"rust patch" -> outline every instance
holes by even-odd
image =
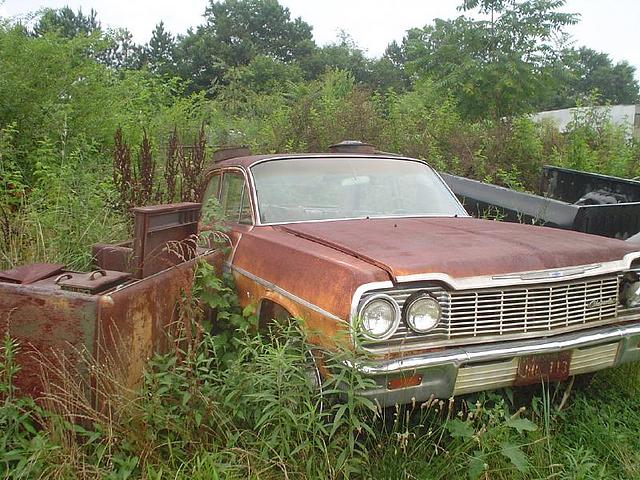
[[[143,278],[179,264],[194,257],[196,248],[194,238],[198,231],[198,226],[201,204],[197,203],[180,203],[136,208],[132,209],[135,216],[135,236],[133,253],[134,275],[138,278]]]
[[[58,264],[41,263],[39,264],[34,264],[24,265],[10,270],[0,271],[0,282],[5,282],[25,285],[30,284],[48,277],[59,274],[62,272],[64,265]]]
[[[146,362],[156,352],[165,352],[169,346],[170,337],[181,327],[178,314],[184,297],[188,297],[193,279],[193,272],[197,259],[193,259],[126,286],[102,298],[98,320],[96,358],[100,364],[112,366],[130,389],[139,385]],[[213,264],[220,253],[214,252],[201,258]]]
[[[65,358],[80,364],[80,357],[84,352],[93,353],[95,330],[95,321],[97,314],[97,298],[70,292],[64,292],[41,288],[30,288],[18,285],[0,283],[0,335],[8,334],[19,342],[19,351],[15,358],[20,368],[14,383],[21,393],[38,399],[44,391],[42,366],[44,362],[53,369],[47,380],[56,382],[55,370],[62,368],[61,359]],[[80,372],[86,376],[86,369]]]
[[[371,219],[322,222],[288,225],[286,230],[353,256],[365,258],[369,261],[384,265],[394,278],[406,275],[432,273],[445,273],[454,278],[502,274],[567,267],[619,260],[627,253],[634,252],[637,248],[623,241],[575,232],[543,227],[469,218],[397,218],[393,219]]]

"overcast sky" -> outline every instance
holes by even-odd
[[[380,56],[389,42],[402,39],[407,29],[426,25],[436,18],[452,18],[461,14],[455,8],[462,0],[280,0],[281,4],[289,8],[293,17],[299,16],[312,25],[315,38],[319,45],[335,41],[338,30],[342,29],[351,35],[357,44],[371,56]],[[146,43],[155,24],[162,20],[173,33],[184,33],[190,27],[200,24],[208,0],[6,0],[0,0],[0,16],[24,15],[44,7],[59,8],[67,4],[75,10],[80,6],[86,13],[94,7],[103,26],[124,27],[131,31],[137,43]],[[568,0],[563,11],[582,14],[580,24],[567,29],[578,46],[584,45],[609,54],[615,61],[626,60],[636,67],[636,77],[640,79],[640,41],[637,34],[640,24],[640,0]]]

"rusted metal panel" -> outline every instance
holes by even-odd
[[[132,209],[135,216],[134,267],[134,275],[138,278],[143,278],[193,258],[195,254],[195,235],[197,235],[201,204],[197,203],[180,203],[136,208]]]
[[[101,269],[132,273],[134,268],[133,265],[133,253],[132,242],[122,242],[124,243],[112,245],[99,243],[91,246],[93,264]]]
[[[61,290],[90,294],[96,294],[109,289],[125,282],[131,277],[130,273],[99,269],[89,273],[79,272],[69,272],[63,273],[56,277],[55,284],[60,286]]]
[[[341,319],[348,319],[352,297],[356,288],[365,283],[389,280],[388,275],[383,271],[352,256],[320,244],[294,236],[278,228],[270,227],[257,227],[249,232],[243,234],[233,257],[233,264],[268,282],[273,284],[304,300],[320,307]],[[326,329],[336,328],[327,324]]]
[[[622,241],[575,232],[535,226],[469,218],[398,218],[390,219],[347,220],[338,222],[324,222],[304,223],[286,226],[286,230],[304,238],[349,254],[375,264],[381,264],[395,276],[430,273],[445,273],[454,278],[489,275],[567,267],[619,260],[626,254],[638,250],[634,246]]]
[[[95,275],[100,287],[91,286],[90,274],[67,273],[72,279],[63,278],[56,283],[60,275],[55,275],[26,286],[0,281],[0,336],[8,333],[20,343],[20,352],[16,359],[21,368],[15,383],[21,393],[38,398],[46,391],[50,391],[45,382],[59,387],[69,380],[64,374],[69,365],[73,366],[74,384],[86,386],[87,398],[95,402],[107,386],[95,383],[95,378],[90,375],[88,358],[94,358],[98,364],[108,369],[114,381],[130,387],[138,385],[146,362],[156,352],[167,351],[169,334],[182,327],[178,315],[182,311],[187,315],[196,258],[148,277],[113,288],[112,280],[125,281],[131,275],[120,272],[106,272],[107,276]],[[201,257],[219,266],[221,252],[215,251]],[[89,294],[91,288],[111,288],[100,295]],[[71,282],[67,286],[84,292],[63,290],[63,282]],[[43,364],[46,374],[43,378]]]
[[[190,292],[193,280],[193,271],[198,259],[196,258],[130,284],[102,296],[99,301],[99,316],[97,328],[97,340],[96,357],[98,364],[108,366],[113,369],[127,386],[132,387],[138,385],[147,360],[156,352],[167,351],[169,335],[175,335],[179,329],[184,327],[179,313],[189,314]],[[218,256],[217,251],[201,257],[213,264]]]
[[[7,332],[21,344],[21,350],[17,360],[21,367],[16,383],[21,392],[39,398],[46,389],[47,383],[61,387],[74,375],[74,385],[82,385],[90,401],[97,402],[102,393],[111,386],[101,383],[104,376],[90,374],[90,357],[110,370],[111,379],[123,385],[134,386],[138,384],[147,361],[153,353],[167,350],[169,333],[182,326],[179,317],[181,312],[188,316],[193,300],[190,295],[195,264],[195,242],[201,204],[187,203],[135,209],[137,239],[135,243],[137,273],[144,279],[134,280],[128,272],[101,270],[88,273],[63,271],[60,265],[43,265],[27,266],[4,273],[0,284],[0,336]],[[99,246],[93,250],[104,263],[122,262],[132,249],[122,244],[114,247],[116,251],[109,251],[109,246]],[[222,253],[209,251],[201,257],[220,266]],[[68,366],[72,366],[73,372],[65,375]],[[186,241],[190,242],[188,247],[180,246]],[[47,374],[43,377],[43,364]]]
[[[64,267],[65,266],[61,264],[39,263],[20,266],[10,270],[0,271],[0,282],[12,283],[25,285],[30,284],[42,279],[61,273]]]
[[[233,272],[240,305],[244,308],[249,305],[253,305],[259,311],[265,301],[270,301],[281,306],[293,317],[302,319],[310,342],[328,349],[333,349],[339,341],[347,347],[350,340],[349,324],[345,321],[336,321],[276,291],[258,283],[237,272]]]
[[[22,394],[39,398],[45,390],[42,374],[42,364],[48,365],[48,381],[55,382],[66,361],[75,365],[88,382],[87,371],[80,359],[83,354],[93,355],[97,312],[97,297],[63,291],[52,282],[43,281],[38,284],[28,286],[0,283],[0,336],[8,333],[19,342],[20,347],[16,360],[20,368],[15,381],[16,386]]]
[[[228,159],[240,157],[245,157],[250,156],[251,153],[249,148],[246,146],[230,146],[216,150],[213,155],[213,159],[214,164]]]

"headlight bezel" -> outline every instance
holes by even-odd
[[[403,306],[403,320],[407,327],[417,334],[426,334],[434,330],[440,322],[442,318],[442,307],[437,298],[436,298],[427,291],[420,291],[408,297]],[[437,316],[435,322],[428,329],[421,329],[416,327],[415,322],[410,321],[410,311],[419,301],[428,301],[437,307]]]
[[[379,293],[369,297],[363,302],[358,311],[359,322],[358,329],[363,336],[368,340],[373,341],[381,341],[386,340],[392,336],[397,330],[401,320],[402,314],[400,307],[396,301],[389,295],[384,293]],[[385,301],[392,306],[394,314],[394,319],[390,324],[390,328],[382,335],[374,335],[364,327],[364,313],[366,308],[374,302],[380,300]]]

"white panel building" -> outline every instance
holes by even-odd
[[[590,110],[594,110],[594,114],[609,119],[613,124],[618,125],[624,128],[629,138],[634,137],[640,140],[640,104],[636,105],[622,105],[595,107],[582,107],[540,112],[532,116],[535,121],[548,120],[555,124],[560,131],[565,131],[567,126],[576,115],[585,114]]]

